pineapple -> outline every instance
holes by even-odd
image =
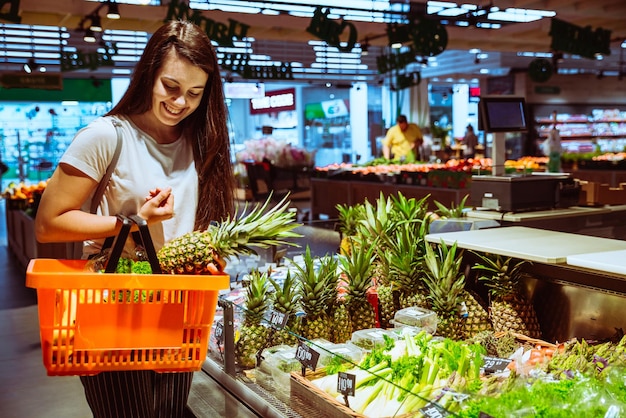
[[[301,330],[303,337],[309,340],[319,338],[330,340],[331,321],[327,313],[329,303],[336,293],[337,278],[336,280],[337,261],[334,258],[326,256],[319,259],[320,265],[317,270],[315,266],[315,261],[311,254],[310,249],[307,245],[304,256],[303,266],[294,263],[294,272],[301,294],[301,304],[305,315],[302,319]]]
[[[330,315],[332,319],[331,336],[331,341],[338,344],[345,343],[351,339],[352,333],[352,324],[350,314],[344,297],[340,297],[334,301],[330,308]]]
[[[255,367],[257,353],[265,346],[268,335],[268,329],[263,323],[265,314],[269,307],[269,276],[267,272],[261,273],[255,270],[250,273],[250,281],[246,289],[246,297],[244,305],[243,320],[239,330],[239,337],[235,345],[235,355],[238,363],[241,367],[248,368]]]
[[[461,308],[463,301],[462,296],[465,284],[465,275],[460,270],[462,254],[456,255],[457,246],[456,242],[449,247],[442,241],[438,246],[438,253],[434,250],[433,245],[426,245],[426,254],[424,260],[427,269],[427,273],[424,279],[429,291],[429,298],[432,304],[432,309],[438,316],[437,334],[456,340],[462,340],[463,321]]]
[[[271,278],[269,280],[274,290],[273,295],[273,310],[287,315],[287,323],[283,329],[277,330],[273,333],[270,344],[272,346],[284,344],[289,345],[295,345],[298,341],[297,335],[299,335],[298,319],[295,315],[299,308],[299,303],[300,295],[294,278],[288,270],[282,287],[278,282]]]
[[[208,227],[205,231],[195,231],[185,234],[170,241],[161,248],[157,255],[163,273],[182,274],[223,274],[226,257],[238,254],[255,254],[254,247],[261,248],[267,248],[273,245],[298,245],[285,240],[289,238],[302,237],[292,230],[301,225],[294,222],[296,212],[288,210],[289,202],[286,197],[273,207],[267,210],[271,195],[264,204],[255,206],[251,211],[247,213],[248,203],[240,214],[236,213],[222,222]]]
[[[360,221],[356,240],[359,245],[375,248],[374,253],[374,259],[372,269],[372,275],[374,279],[377,291],[378,297],[381,326],[388,327],[390,319],[394,316],[396,309],[395,297],[389,277],[389,265],[386,255],[387,251],[387,247],[389,240],[385,238],[390,234],[394,227],[391,218],[392,204],[390,199],[386,199],[382,193],[377,201],[375,206],[367,201],[362,205],[362,213]]]
[[[371,274],[372,267],[372,263],[374,259],[374,245],[366,246],[357,246],[352,245],[350,249],[350,254],[346,256],[340,256],[339,262],[341,270],[346,277],[347,285],[346,302],[352,326],[352,332],[363,329],[374,328],[376,323],[375,311],[367,296],[368,292],[373,285]]]
[[[489,308],[493,327],[495,332],[513,332],[522,334],[532,338],[541,338],[541,333],[536,313],[533,306],[521,291],[520,283],[523,276],[522,267],[526,261],[515,262],[511,257],[505,258],[499,255],[485,255],[476,253],[481,260],[482,264],[476,264],[472,269],[484,271],[483,275],[479,277],[489,289],[490,295],[490,303]]]
[[[415,306],[429,308],[430,304],[426,297],[427,291],[423,281],[422,247],[418,242],[424,238],[417,235],[413,226],[405,223],[400,225],[396,230],[395,236],[390,240],[388,250],[386,254],[389,266],[390,276],[391,283],[398,292],[399,309]]]
[[[487,311],[484,307],[480,297],[474,291],[464,290],[461,296],[465,305],[465,308],[467,312],[467,317],[464,322],[463,330],[464,334],[464,338],[471,338],[485,331],[493,331],[493,327]]]
[[[346,254],[350,248],[350,244],[354,239],[357,232],[357,226],[362,213],[363,208],[363,204],[347,205],[338,204],[336,207],[338,211],[338,229],[341,235],[341,240],[339,250],[339,254]]]

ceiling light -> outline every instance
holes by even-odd
[[[89,29],[95,32],[101,32],[103,29],[101,25],[101,20],[100,16],[96,13],[93,14],[87,17],[90,21],[90,24]]]
[[[85,28],[85,33],[83,37],[84,42],[95,43],[96,41],[95,35],[94,31],[89,28],[87,28],[86,30]]]
[[[364,43],[362,44],[361,45],[361,55],[368,55],[369,53],[368,48],[369,50],[369,44],[368,39],[365,39]]]
[[[26,62],[23,66],[24,71],[29,74],[33,72],[37,67],[37,65],[35,62],[34,58],[30,58],[27,63]]]
[[[114,0],[110,0],[107,2],[108,6],[107,18],[112,19],[120,19],[120,17],[118,5]]]

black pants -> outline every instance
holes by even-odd
[[[93,413],[94,418],[183,418],[193,377],[193,372],[173,373],[159,373],[152,371],[123,371],[121,372],[103,372],[93,376],[81,376],[81,381],[84,387],[87,402]]]

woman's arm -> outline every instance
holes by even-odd
[[[119,234],[121,225],[116,216],[105,216],[88,213],[81,210],[82,205],[99,184],[79,170],[67,164],[61,163],[48,182],[39,205],[35,221],[35,232],[38,242],[64,242],[103,238]],[[152,189],[149,195],[137,214],[147,220],[149,224],[160,222],[173,217],[174,198],[170,187]]]
[[[79,170],[62,162],[57,168],[48,182],[39,204],[35,221],[35,234],[38,242],[64,242],[103,238],[117,234],[120,226],[115,216],[100,216],[81,211],[81,206],[88,198],[91,192],[96,188],[98,183]]]

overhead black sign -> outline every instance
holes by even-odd
[[[278,65],[249,65],[250,58],[249,54],[241,54],[225,53],[223,59],[221,60],[220,67],[225,70],[240,74],[242,78],[249,79],[272,80],[290,80],[294,78],[292,69],[290,63],[282,62]]]
[[[582,56],[586,58],[595,59],[597,54],[607,55],[611,55],[610,45],[611,31],[600,28],[593,30],[588,26],[583,28],[552,17],[550,31],[549,33],[552,38],[551,49],[555,51],[560,51]]]
[[[117,54],[118,50],[116,43],[107,43],[104,48],[104,52],[92,51],[88,52],[80,50],[72,51],[61,51],[61,56],[60,61],[61,67],[61,71],[70,71],[80,69],[85,69],[94,70],[100,67],[112,67],[116,65],[112,57]]]
[[[192,22],[203,29],[209,38],[224,47],[234,47],[233,39],[241,40],[247,37],[247,32],[251,26],[236,21],[232,19],[228,19],[228,25],[210,19],[203,16],[201,11],[190,9],[188,4],[182,1],[176,0],[171,0],[169,4],[167,15],[163,22],[174,20],[186,20]]]
[[[328,45],[336,47],[343,52],[348,52],[352,50],[356,43],[358,35],[355,25],[342,19],[339,23],[333,20],[328,18],[329,10],[328,8],[317,7],[311,20],[310,24],[307,28],[306,31],[326,42]],[[346,46],[341,46],[341,42],[340,37],[347,28],[348,33],[348,37],[346,42]]]
[[[4,9],[7,3],[11,4],[8,13],[0,13],[0,20],[4,20],[15,23],[21,23],[21,17],[19,16],[20,0],[0,0],[0,10]]]

